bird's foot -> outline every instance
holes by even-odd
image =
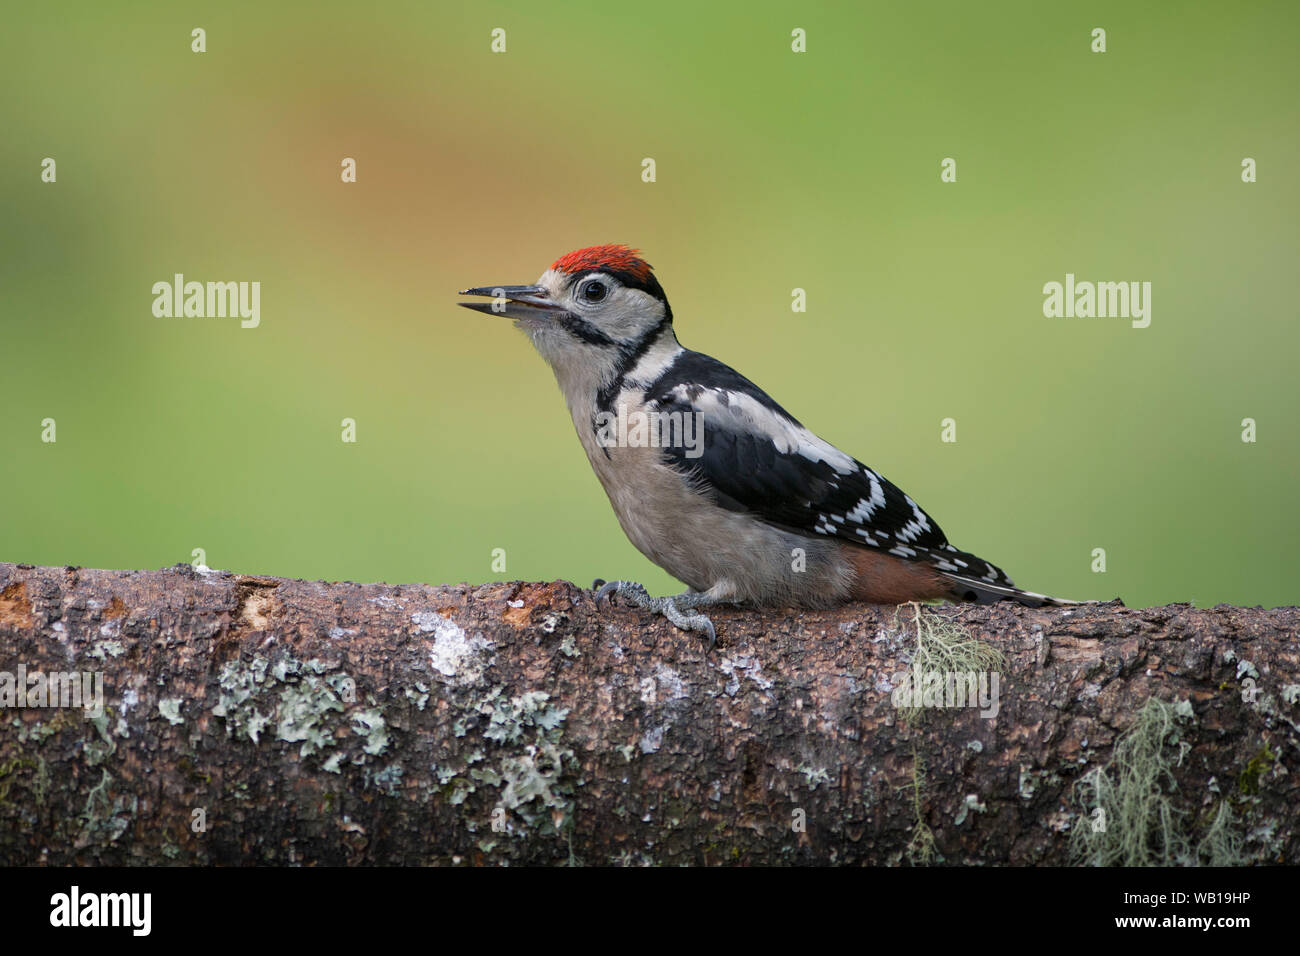
[[[615,594],[641,608],[663,616],[679,629],[701,633],[707,636],[710,650],[716,645],[716,632],[711,620],[704,614],[690,612],[696,607],[713,602],[704,593],[690,592],[675,596],[651,597],[641,584],[629,581],[614,581],[600,584],[596,594],[596,602],[598,607],[607,601],[610,595]]]

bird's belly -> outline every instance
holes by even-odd
[[[846,599],[853,573],[834,542],[802,537],[764,524],[748,515],[723,509],[691,487],[687,479],[665,463],[658,448],[597,448],[588,455],[626,535],[645,556],[696,591],[711,591],[732,600],[768,605],[795,606],[826,606]]]

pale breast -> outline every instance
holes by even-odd
[[[833,542],[796,535],[767,525],[747,515],[719,507],[662,459],[661,442],[675,437],[671,423],[655,424],[636,392],[626,390],[615,403],[614,420],[599,415],[593,402],[570,408],[579,439],[628,539],[648,558],[696,591],[712,591],[720,597],[763,604],[818,606],[836,603],[847,596],[853,572]]]

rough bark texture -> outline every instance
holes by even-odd
[[[972,708],[931,708],[908,720],[892,695],[916,650],[916,610],[855,605],[823,612],[716,611],[717,648],[637,609],[594,606],[591,594],[566,582],[444,587],[316,583],[178,568],[123,572],[0,564],[0,673],[102,672],[105,710],[94,720],[74,708],[16,707],[0,710],[0,863],[441,864],[1070,863],[1071,834],[1092,820],[1075,786],[1087,771],[1105,764],[1150,697],[1173,704],[1173,729],[1155,741],[1171,758],[1150,805],[1170,811],[1193,848],[1211,830],[1245,862],[1296,861],[1297,748],[1300,741],[1300,610],[1173,605],[1139,610],[1110,605],[1067,610],[961,606],[919,609],[923,619],[955,622],[1001,651],[999,711],[988,719]]]

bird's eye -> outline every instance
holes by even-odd
[[[580,291],[580,295],[585,301],[592,302],[599,302],[605,299],[608,293],[608,289],[605,283],[598,280],[593,280],[584,284]]]

